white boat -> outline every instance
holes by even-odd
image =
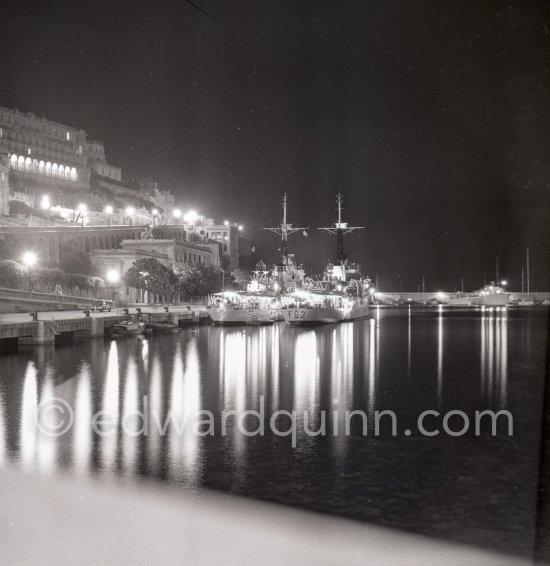
[[[471,302],[470,304],[477,306],[506,306],[510,301],[510,293],[504,288],[493,283],[487,285],[473,294],[470,298]]]
[[[344,292],[313,292],[309,293],[305,292],[299,295],[301,296],[296,303],[282,309],[283,316],[285,321],[292,324],[310,324],[333,323],[348,321],[370,317],[370,309],[368,297],[354,297]]]
[[[471,306],[471,297],[469,294],[460,292],[449,296],[448,301],[443,303],[447,306]]]
[[[268,295],[265,293],[257,293],[225,291],[225,292],[214,294],[212,304],[208,311],[214,324],[269,324],[281,319],[281,310],[282,304],[280,296],[276,294]]]
[[[144,333],[145,327],[144,323],[135,322],[131,320],[126,320],[113,324],[108,330],[108,335],[116,338],[128,336],[136,336]]]
[[[319,228],[336,236],[336,253],[335,262],[327,264],[322,280],[305,279],[304,290],[296,292],[290,295],[295,299],[296,303],[282,309],[284,320],[291,324],[311,324],[332,323],[356,320],[370,316],[370,300],[374,290],[368,278],[362,278],[360,272],[360,266],[349,261],[344,249],[344,235],[363,227],[349,227],[341,218],[343,198],[339,193],[337,197],[338,213],[338,220],[333,227]]]
[[[224,292],[214,295],[208,312],[214,324],[269,324],[282,319],[281,309],[284,304],[293,301],[286,298],[286,293],[293,292],[302,287],[305,275],[302,266],[296,263],[293,254],[288,253],[288,236],[298,231],[303,231],[307,228],[295,227],[287,222],[287,197],[285,193],[283,200],[283,216],[281,224],[274,228],[265,228],[281,236],[281,258],[271,271],[267,269],[265,263],[259,262],[245,291],[239,292]]]

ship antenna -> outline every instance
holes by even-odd
[[[338,216],[338,220],[333,227],[322,227],[317,229],[328,232],[331,234],[336,235],[337,240],[336,245],[335,261],[339,263],[343,263],[348,259],[344,249],[344,235],[360,229],[365,229],[361,226],[348,226],[346,222],[342,222],[343,198],[342,194],[338,192],[336,199]]]
[[[269,230],[281,236],[281,260],[284,265],[288,265],[288,236],[298,231],[304,231],[310,229],[307,227],[293,227],[291,223],[287,223],[287,194],[284,193],[282,202],[283,210],[283,216],[281,224],[276,227],[267,227],[262,229]]]

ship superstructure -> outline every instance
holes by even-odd
[[[258,262],[245,291],[237,292],[224,292],[214,295],[211,306],[210,315],[215,324],[263,324],[272,323],[278,320],[282,320],[282,307],[294,300],[286,295],[302,287],[305,275],[302,266],[295,262],[294,254],[288,252],[288,236],[299,231],[305,232],[308,228],[304,227],[295,227],[287,221],[287,211],[288,203],[286,194],[284,194],[282,205],[283,209],[282,221],[278,227],[263,228],[278,234],[281,239],[281,254],[280,261],[274,265],[272,270],[268,270],[266,264],[262,261]]]
[[[306,324],[340,322],[368,317],[370,313],[369,304],[372,289],[370,285],[370,280],[361,276],[360,266],[349,260],[344,248],[344,235],[365,228],[358,226],[350,226],[342,220],[342,212],[343,198],[339,193],[336,200],[338,214],[337,221],[334,226],[318,228],[336,236],[336,249],[334,260],[326,266],[321,280],[306,279],[304,283],[304,290],[293,293],[295,303],[287,308],[283,307],[284,318],[287,322],[295,324]]]

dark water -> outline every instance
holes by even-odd
[[[14,460],[23,468],[88,475],[110,483],[146,474],[180,486],[185,494],[207,487],[348,517],[418,533],[528,555],[534,550],[542,400],[547,342],[548,310],[466,311],[436,309],[380,310],[377,319],[315,328],[293,328],[281,323],[272,327],[234,328],[196,327],[176,335],[115,341],[87,340],[63,348],[36,348],[0,358],[0,461]],[[508,409],[513,417],[513,437],[501,420],[495,437],[486,420],[476,435],[473,425],[464,435],[424,437],[415,424],[421,411],[464,411],[473,423],[475,411]],[[35,413],[56,398],[66,401],[75,412],[71,429],[59,436],[50,435],[36,424]],[[260,410],[263,403],[265,414],[265,436],[244,436],[232,416],[227,417],[226,435],[221,432],[222,411]],[[291,436],[276,436],[269,428],[270,415],[277,410],[296,411],[297,433],[295,448]],[[188,426],[202,409],[213,412],[214,436],[200,436]],[[140,428],[140,414],[156,415],[161,426],[168,415],[186,424],[182,431],[172,422],[164,433],[150,420],[147,435]],[[382,420],[378,437],[373,430],[375,410],[394,410],[397,420],[397,436],[392,436],[390,420]],[[362,418],[351,419],[350,434],[345,431],[345,409],[368,412],[368,435],[364,436]],[[93,414],[99,411],[114,424],[100,430],[111,434],[97,435],[90,425]],[[322,424],[321,411],[326,411],[326,436],[309,436],[303,430],[306,411],[312,431]],[[442,428],[442,418],[426,418],[426,429]],[[275,422],[281,431],[288,427],[289,418],[283,415]],[[256,417],[243,420],[249,430],[257,429]],[[463,420],[448,420],[452,429],[462,429]],[[61,413],[50,414],[56,423],[64,424]]]

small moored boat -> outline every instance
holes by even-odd
[[[478,306],[506,306],[510,301],[510,293],[500,286],[491,283],[491,285],[486,286],[479,290],[471,296],[471,304]]]
[[[109,335],[113,337],[136,336],[142,334],[144,331],[144,325],[130,320],[127,320],[116,323],[110,327],[109,331]]]

